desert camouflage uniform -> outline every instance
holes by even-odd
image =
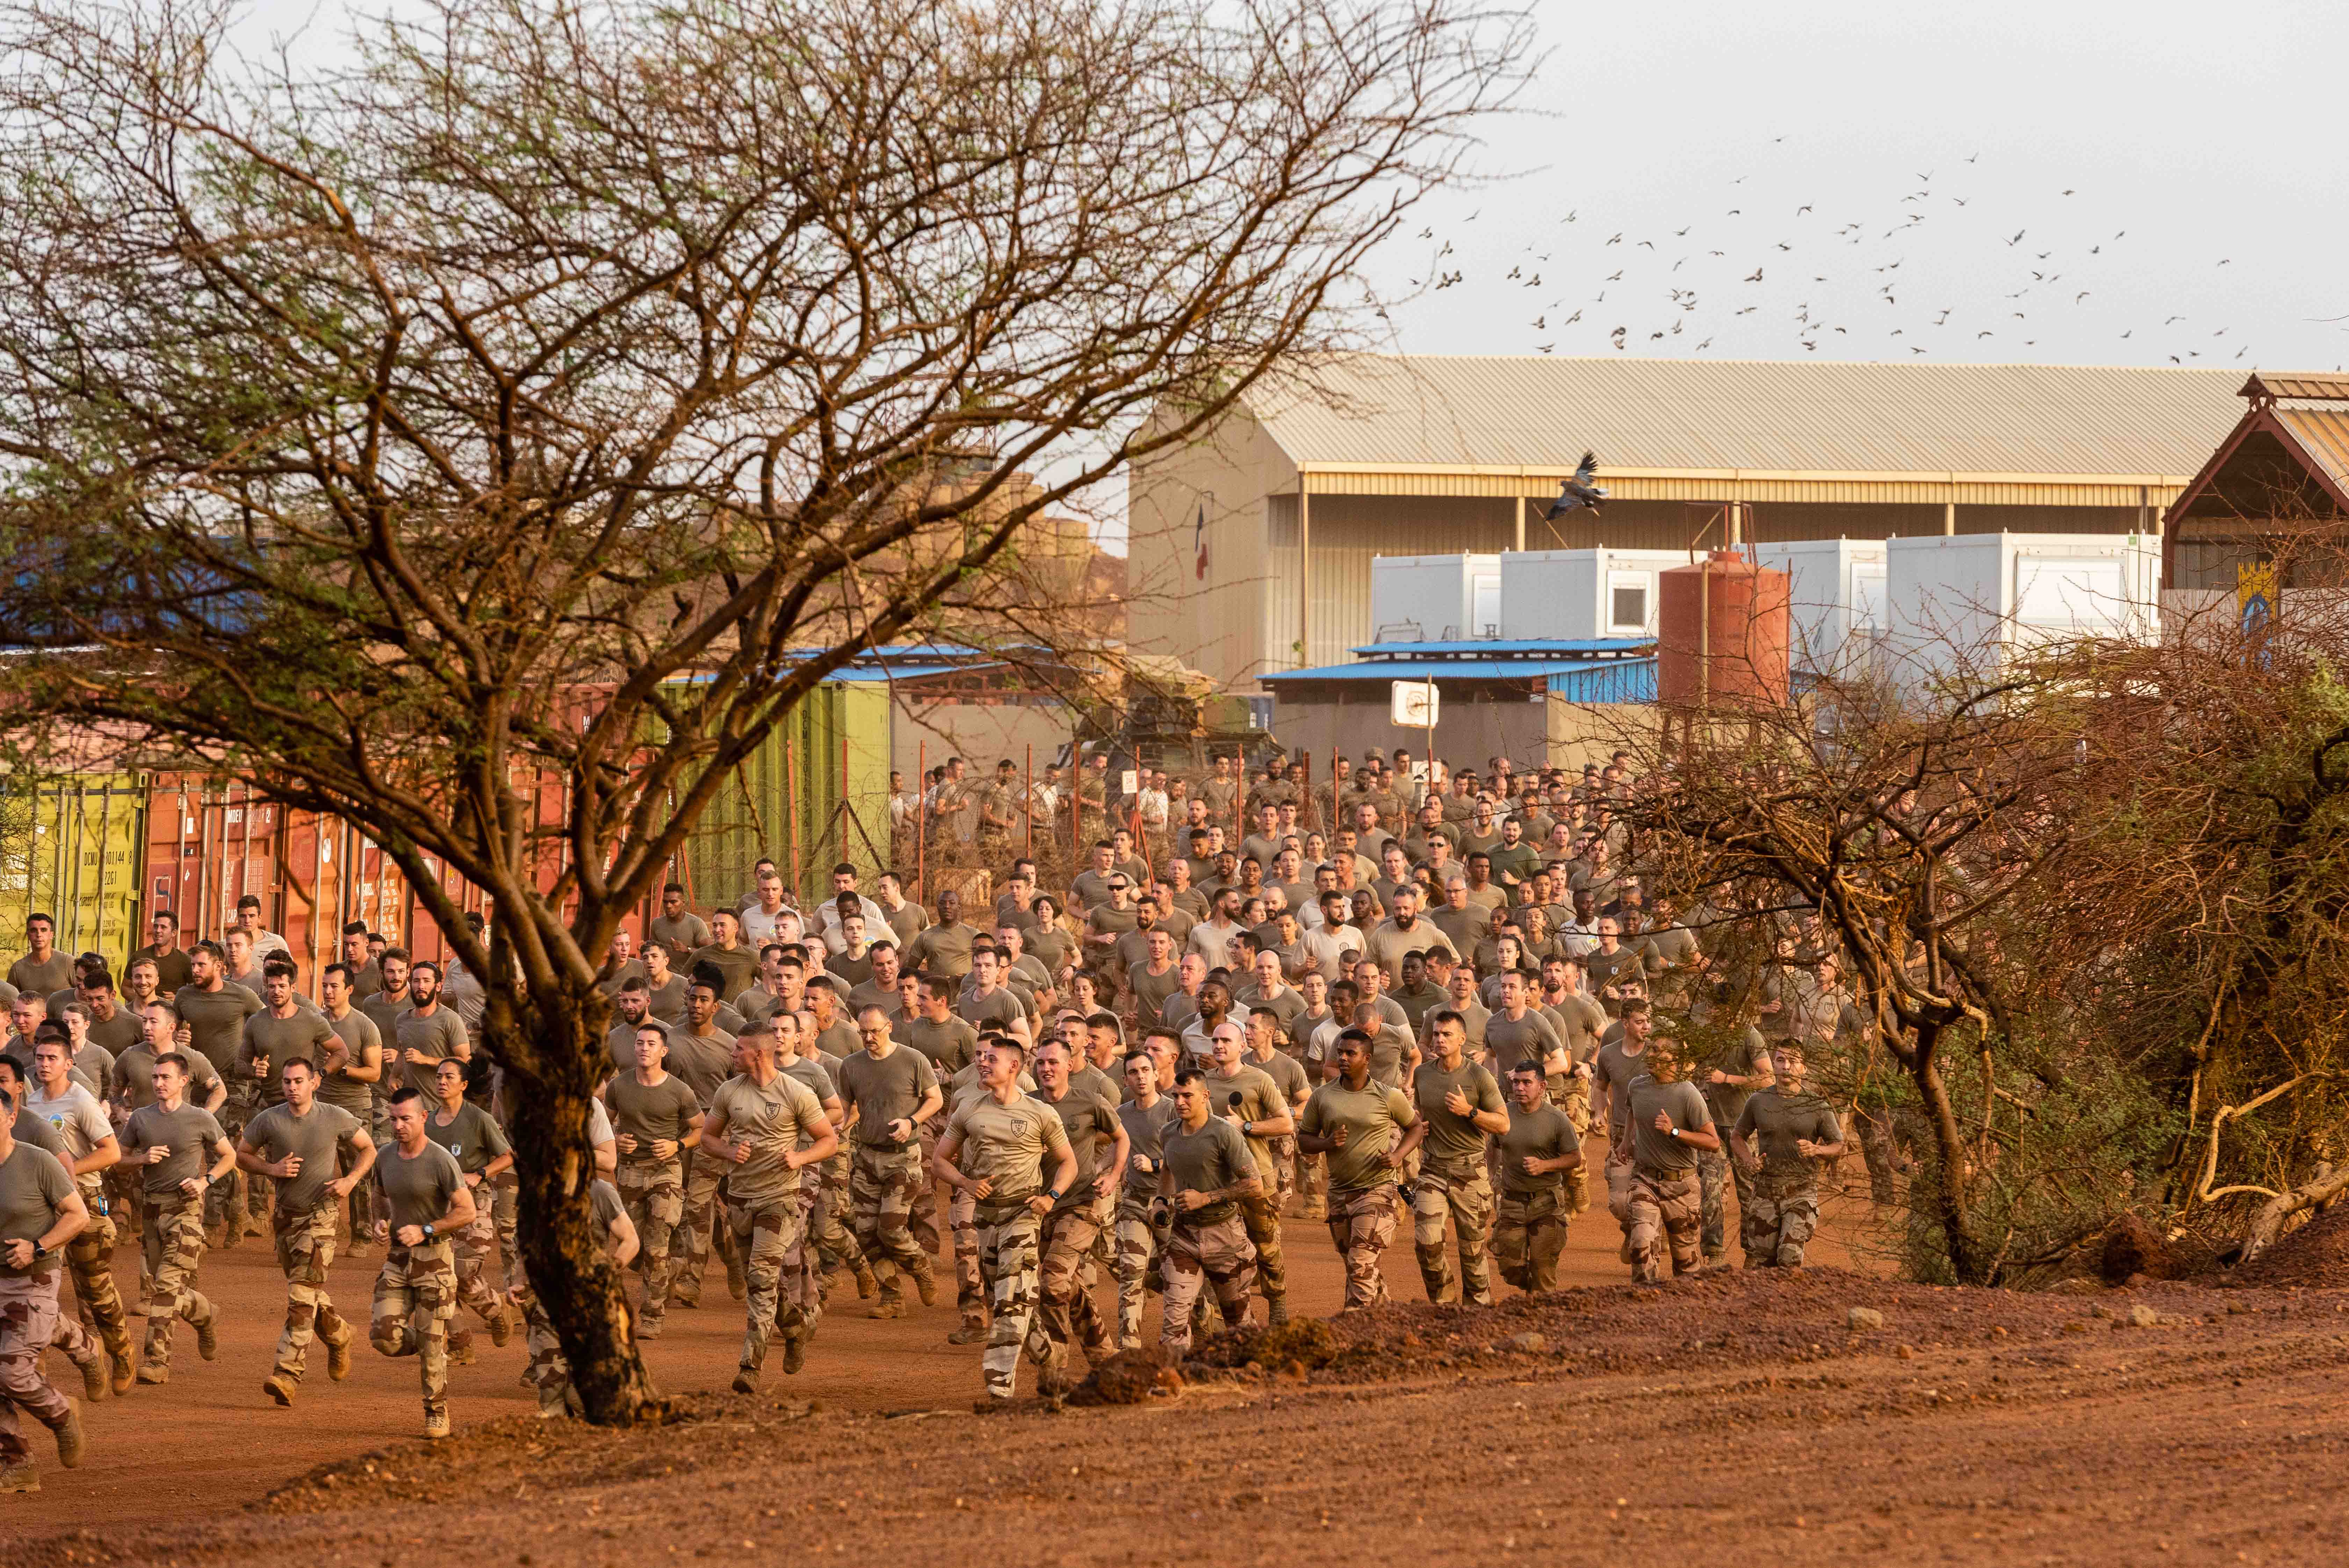
[[[1424,1165],[1411,1192],[1413,1244],[1428,1301],[1444,1301],[1454,1281],[1444,1245],[1445,1219],[1451,1219],[1461,1260],[1461,1301],[1486,1306],[1493,1303],[1486,1252],[1486,1236],[1493,1211],[1493,1188],[1482,1158],[1448,1166]]]
[[[473,1311],[494,1328],[501,1341],[509,1323],[502,1293],[488,1282],[489,1253],[496,1240],[495,1224],[485,1186],[473,1189],[477,1194],[474,1218],[463,1226],[445,1233],[451,1246],[456,1303]],[[448,1334],[448,1349],[462,1361],[471,1358],[471,1331],[451,1325]]]
[[[1705,1259],[1715,1259],[1725,1253],[1727,1241],[1726,1200],[1732,1163],[1724,1149],[1695,1151],[1700,1199],[1700,1236],[1702,1253]],[[1737,1183],[1742,1209],[1747,1206],[1746,1185],[1741,1177]]]
[[[930,1256],[918,1246],[910,1226],[916,1193],[921,1179],[921,1152],[917,1143],[896,1147],[860,1143],[854,1150],[848,1193],[855,1241],[874,1272],[883,1301],[902,1300],[901,1270],[921,1281],[930,1274]]]
[[[663,1321],[671,1286],[684,1260],[676,1235],[688,1210],[684,1154],[665,1160],[621,1161],[615,1173],[615,1185],[639,1241],[638,1261],[647,1278],[638,1318],[645,1328],[657,1331]],[[715,1161],[697,1161],[715,1167]]]
[[[1157,1236],[1147,1199],[1122,1195],[1117,1201],[1113,1224],[1115,1245],[1114,1276],[1118,1286],[1117,1346],[1121,1349],[1135,1349],[1141,1346],[1141,1325],[1146,1287],[1163,1289],[1151,1266],[1157,1252]]]
[[[1045,1393],[1058,1392],[1066,1375],[1071,1341],[1081,1341],[1089,1357],[1100,1356],[1110,1335],[1085,1285],[1085,1274],[1101,1231],[1095,1203],[1088,1201],[1071,1207],[1055,1209],[1039,1222],[1038,1305],[1025,1342],[1029,1357],[1040,1366],[1040,1383]]]
[[[369,1342],[380,1355],[396,1357],[416,1355],[419,1361],[423,1404],[428,1424],[447,1418],[449,1325],[458,1308],[458,1274],[452,1241],[444,1235],[412,1248],[391,1242],[374,1288],[369,1327]]]
[[[1567,1075],[1562,1082],[1552,1082],[1547,1087],[1547,1097],[1568,1118],[1579,1140],[1587,1136],[1592,1118],[1588,1080],[1578,1075]],[[1576,1166],[1563,1173],[1566,1201],[1561,1214],[1568,1219],[1587,1211],[1591,1205],[1588,1164]]]
[[[685,1162],[680,1217],[672,1231],[666,1250],[677,1254],[670,1263],[672,1283],[669,1300],[690,1308],[698,1303],[720,1208],[720,1189],[727,1168],[714,1158],[696,1149]]]
[[[1279,1204],[1278,1199],[1262,1191],[1237,1199],[1240,1209],[1239,1218],[1256,1251],[1255,1282],[1268,1302],[1285,1302],[1286,1293],[1285,1261],[1282,1249]]]
[[[243,1231],[262,1233],[268,1209],[268,1183],[251,1179],[240,1167],[210,1186],[204,1195],[205,1223],[225,1225],[229,1220],[241,1215],[246,1221]],[[222,1074],[228,1081],[226,1096],[218,1117],[226,1139],[233,1146],[241,1140],[245,1127],[261,1109],[261,1088],[245,1075]],[[224,1243],[233,1246],[240,1236],[236,1231],[223,1229]]]
[[[1162,1265],[1164,1285],[1161,1345],[1178,1355],[1191,1347],[1193,1307],[1204,1285],[1211,1286],[1226,1327],[1236,1327],[1246,1321],[1257,1256],[1242,1216],[1237,1214],[1206,1225],[1195,1225],[1178,1219],[1171,1228]],[[1352,1285],[1350,1259],[1349,1295]]]
[[[918,1127],[919,1159],[911,1201],[909,1227],[916,1244],[926,1253],[935,1258],[945,1252],[946,1233],[940,1227],[939,1197],[930,1165],[944,1118],[941,1115]]]
[[[802,1194],[794,1191],[771,1200],[749,1201],[728,1199],[727,1219],[735,1244],[744,1259],[748,1316],[740,1366],[755,1375],[763,1364],[771,1335],[779,1330],[787,1344],[808,1337],[806,1245],[807,1210]]]
[[[496,1179],[491,1188],[491,1205],[503,1272],[503,1290],[512,1298],[527,1284],[520,1252],[518,1235],[519,1184],[510,1169]]]
[[[1527,1193],[1499,1195],[1490,1251],[1502,1281],[1529,1293],[1555,1288],[1557,1265],[1568,1237],[1568,1210],[1559,1189],[1551,1189]]]
[[[1643,1170],[1634,1167],[1631,1173],[1627,1198],[1633,1281],[1651,1283],[1661,1276],[1663,1257],[1668,1248],[1674,1274],[1692,1272],[1700,1266],[1701,1194],[1699,1175],[1693,1170],[1676,1175],[1661,1170]]]
[[[1343,1310],[1364,1308],[1387,1299],[1388,1294],[1379,1259],[1392,1243],[1396,1224],[1396,1189],[1383,1183],[1368,1189],[1331,1189],[1329,1199],[1328,1223],[1333,1241],[1345,1263],[1346,1281]]]
[[[981,1361],[988,1397],[1007,1401],[1013,1396],[1019,1356],[1035,1313],[1039,1291],[1039,1219],[1025,1201],[1006,1206],[982,1202],[975,1205],[973,1222],[978,1271],[993,1317]]]
[[[1298,1151],[1296,1136],[1292,1133],[1271,1137],[1266,1140],[1275,1170],[1275,1210],[1278,1213],[1286,1207],[1285,1199],[1300,1190],[1299,1168],[1304,1163]]]
[[[980,1265],[980,1248],[976,1199],[961,1189],[955,1189],[948,1202],[948,1214],[957,1278],[958,1306],[965,1324],[983,1324],[987,1319],[987,1295]]]
[[[812,1168],[814,1189],[809,1231],[823,1276],[843,1264],[858,1275],[867,1272],[867,1261],[849,1226],[851,1155],[845,1139],[839,1153]]]
[[[143,1356],[146,1366],[160,1371],[169,1367],[175,1321],[181,1319],[198,1326],[212,1323],[215,1311],[194,1285],[205,1249],[204,1199],[176,1197],[147,1199],[143,1212],[142,1256],[153,1282]]]
[[[287,1281],[287,1302],[284,1327],[277,1348],[274,1370],[298,1383],[305,1373],[307,1348],[315,1336],[333,1345],[347,1343],[354,1331],[336,1312],[326,1293],[326,1283],[336,1244],[338,1223],[336,1203],[331,1199],[307,1212],[290,1212],[281,1208],[273,1216],[273,1232],[277,1262]]]
[[[1300,1217],[1308,1219],[1326,1219],[1328,1199],[1328,1179],[1326,1163],[1321,1156],[1297,1152],[1293,1136],[1287,1140],[1292,1154],[1287,1167],[1287,1190],[1299,1196]]]
[[[95,1326],[108,1355],[119,1365],[127,1364],[131,1355],[126,1312],[112,1271],[112,1252],[118,1236],[110,1215],[98,1212],[99,1205],[86,1188],[82,1193],[90,1216],[86,1229],[66,1244],[65,1254],[81,1317]]]
[[[1805,1250],[1817,1225],[1819,1193],[1816,1174],[1809,1169],[1782,1172],[1766,1168],[1753,1179],[1752,1194],[1742,1210],[1741,1235],[1746,1267],[1803,1267]]]
[[[52,1429],[63,1424],[71,1413],[70,1402],[43,1376],[41,1359],[56,1334],[59,1314],[57,1296],[59,1270],[46,1261],[24,1275],[0,1276],[0,1466],[28,1462],[31,1453],[21,1434],[16,1412],[21,1408]]]

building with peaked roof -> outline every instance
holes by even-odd
[[[1207,439],[1137,464],[1128,488],[1130,643],[1138,651],[1174,654],[1239,691],[1256,692],[1265,673],[1345,663],[1368,641],[1370,562],[1375,556],[1589,546],[1683,548],[1732,542],[1976,532],[2148,533],[2238,414],[2231,372],[2173,369],[1362,355],[1322,361],[1253,395]],[[1544,514],[1585,450],[1596,452],[1607,505],[1549,524]]]
[[[2166,593],[2235,595],[2238,566],[2276,564],[2282,587],[2340,585],[2339,549],[2349,517],[2349,376],[2254,372],[2238,389],[2249,407],[2172,504],[2164,542],[2163,581]],[[2293,541],[2321,536],[2332,548],[2296,555]]]

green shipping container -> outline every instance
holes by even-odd
[[[141,774],[14,775],[0,779],[0,951],[22,953],[24,922],[33,913],[48,913],[56,921],[57,948],[66,952],[97,951],[105,954],[119,977],[130,951],[147,940],[138,925],[146,846],[149,787]]]
[[[832,867],[844,860],[855,865],[868,894],[877,873],[887,867],[888,823],[889,696],[885,682],[830,682],[793,709],[713,799],[688,842],[681,875],[690,904],[700,910],[729,903],[754,890],[750,869],[761,856],[773,857],[790,883],[796,879],[802,909],[830,894]]]

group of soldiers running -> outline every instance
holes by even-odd
[[[1635,1281],[1724,1264],[1732,1189],[1746,1267],[1800,1267],[1844,1123],[1809,1083],[1813,1056],[1847,1049],[1857,1018],[1814,932],[1775,931],[1760,960],[1725,959],[1737,912],[1711,905],[1683,916],[1643,887],[1627,759],[1572,774],[1419,770],[1401,753],[1340,767],[1315,802],[1278,761],[1257,775],[1224,758],[1197,787],[1144,774],[1145,800],[1077,787],[1091,853],[1057,892],[1011,846],[1018,796],[958,787],[956,762],[915,806],[940,822],[939,857],[986,869],[984,925],[953,886],[917,902],[891,870],[868,892],[844,863],[823,900],[801,909],[771,860],[755,865],[750,892],[703,914],[671,883],[640,929],[616,936],[599,982],[613,1004],[605,1083],[589,1113],[590,1202],[610,1262],[632,1273],[635,1337],[657,1339],[671,1309],[698,1307],[713,1251],[746,1315],[736,1389],[757,1391],[772,1342],[796,1373],[840,1278],[885,1319],[935,1303],[952,1267],[958,1344],[979,1345],[988,1408],[1011,1399],[1023,1355],[1047,1397],[1065,1393],[1086,1361],[1141,1347],[1147,1296],[1159,1293],[1161,1352],[1175,1356],[1263,1297],[1270,1326],[1288,1320],[1284,1220],[1323,1220],[1344,1263],[1346,1310],[1386,1299],[1384,1254],[1405,1222],[1427,1298],[1490,1305],[1496,1288],[1552,1289],[1570,1220],[1603,1192]],[[62,955],[47,915],[28,919],[0,1074],[0,1490],[38,1485],[18,1411],[52,1428],[65,1465],[81,1458],[79,1410],[41,1371],[53,1347],[79,1367],[90,1400],[167,1381],[180,1323],[213,1358],[217,1314],[197,1286],[203,1254],[266,1226],[287,1283],[285,1324],[263,1392],[281,1407],[299,1398],[314,1341],[341,1379],[357,1333],[326,1292],[336,1253],[382,1251],[367,1329],[376,1352],[419,1359],[428,1438],[448,1433],[447,1366],[474,1355],[466,1312],[501,1345],[521,1328],[543,1415],[579,1408],[554,1332],[518,1264],[514,1163],[499,1073],[477,1043],[487,993],[461,967],[420,961],[355,921],[311,997],[251,898],[222,938],[185,946],[164,912],[119,981],[101,955]],[[140,1249],[136,1304],[115,1287],[112,1247],[135,1224]],[[1893,1156],[1882,1137],[1862,1139],[1873,1172]]]

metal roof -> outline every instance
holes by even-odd
[[[854,665],[837,670],[827,680],[846,683],[876,683],[888,681],[913,680],[945,675],[965,674],[1003,668],[999,662],[942,665],[888,664],[876,666]]]
[[[1522,469],[1565,474],[1587,447],[1598,455],[1600,478],[1684,474],[1728,477],[2013,476],[2133,483],[2183,483],[2240,418],[2237,371],[2107,367],[1663,360],[1604,357],[1336,356],[1251,397],[1250,409],[1293,462],[1309,469]]]
[[[1657,660],[1652,658],[1602,662],[1551,676],[1547,682],[1547,692],[1572,701],[1586,703],[1653,703],[1657,699]]]
[[[2272,410],[2272,417],[2292,437],[2311,464],[2329,481],[2335,493],[2349,493],[2349,410],[2280,407]]]
[[[1503,655],[1554,654],[1599,655],[1625,653],[1651,647],[1655,639],[1644,637],[1580,639],[1406,641],[1376,642],[1353,648],[1352,652],[1376,659],[1394,657],[1470,657]]]
[[[2349,376],[2307,374],[2254,373],[2240,390],[2239,395],[2248,398],[2262,397],[2320,400],[2349,400]]]
[[[1367,682],[1398,680],[1434,680],[1440,687],[1447,681],[1486,680],[1531,681],[1588,670],[1617,668],[1616,662],[1579,659],[1402,659],[1350,663],[1262,673],[1257,679],[1267,683],[1320,680]]]

